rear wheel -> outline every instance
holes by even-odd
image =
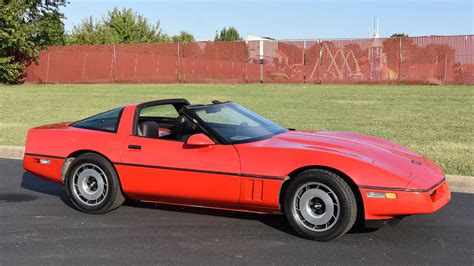
[[[86,153],[76,158],[71,164],[68,169],[65,179],[67,193],[75,207],[83,212],[96,214],[105,213],[119,207],[125,200],[121,190],[119,180],[115,170],[109,162],[103,157],[93,153]]]
[[[306,238],[319,241],[326,241],[337,238],[343,235],[353,226],[356,219],[357,211],[357,205],[355,197],[349,185],[339,176],[329,171],[321,169],[313,169],[302,172],[291,181],[285,195],[284,204],[284,211],[290,224],[297,233]]]

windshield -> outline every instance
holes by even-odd
[[[287,131],[286,129],[263,117],[235,103],[227,103],[221,104],[189,107],[189,110],[204,122],[210,129],[223,138],[224,142],[232,144],[262,140]]]

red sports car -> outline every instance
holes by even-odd
[[[284,128],[265,118],[235,103],[214,101],[210,104],[191,105],[186,99],[166,99],[124,106],[78,121],[43,126],[29,129],[23,165],[27,171],[65,185],[70,199],[79,210],[89,213],[104,213],[119,207],[126,197],[135,200],[263,213],[284,213],[294,230],[302,236],[311,239],[325,241],[344,235],[358,220],[371,224],[380,224],[409,215],[435,212],[449,202],[451,195],[441,168],[427,159],[403,147],[378,138],[353,133],[322,131],[304,131]]]

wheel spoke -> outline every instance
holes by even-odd
[[[108,188],[107,177],[103,170],[95,164],[89,163],[85,163],[78,168],[73,175],[73,193],[76,197],[78,199],[87,205],[94,206],[99,204],[105,199],[108,192]]]
[[[328,230],[334,226],[338,220],[340,212],[338,199],[333,190],[326,185],[318,182],[311,182],[299,188],[295,194],[293,207],[293,211],[296,215],[295,216],[300,223],[310,230],[319,232]]]

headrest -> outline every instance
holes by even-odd
[[[145,121],[140,123],[139,122],[138,135],[141,136],[151,138],[157,138],[159,137],[159,133],[158,126],[157,122],[153,121]]]

